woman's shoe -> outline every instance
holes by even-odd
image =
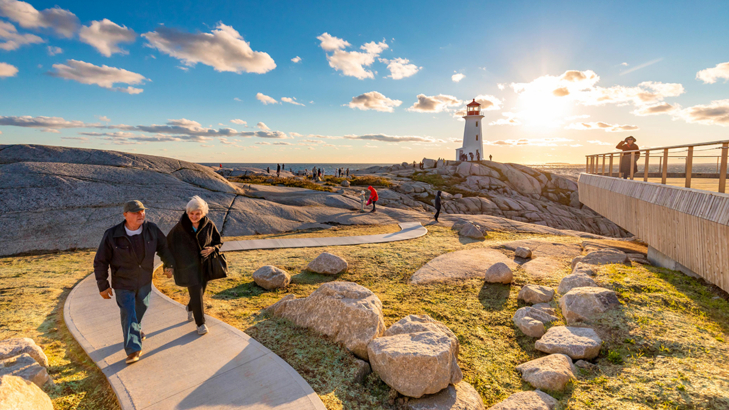
[[[140,360],[141,352],[142,351],[136,351],[138,352],[134,352],[129,355],[128,356],[126,360],[126,364],[131,364],[135,363]]]
[[[190,322],[194,320],[194,313],[191,311],[186,307],[187,314],[187,318],[188,322]]]
[[[205,323],[204,325],[199,326],[197,330],[198,335],[203,335],[207,334],[209,330],[208,329]]]

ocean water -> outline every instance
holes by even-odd
[[[302,170],[312,170],[313,167],[321,168],[326,175],[333,175],[338,168],[342,168],[343,170],[350,169],[350,171],[367,168],[373,166],[389,166],[394,164],[369,163],[365,164],[361,163],[343,163],[339,164],[335,163],[324,164],[308,163],[284,163],[285,170],[295,172]],[[276,171],[277,163],[200,163],[204,165],[216,167],[222,165],[223,168],[237,168],[250,167],[264,169],[269,166],[272,171]]]

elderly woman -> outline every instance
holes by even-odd
[[[222,246],[221,236],[213,221],[206,216],[209,210],[207,202],[197,196],[193,196],[186,207],[186,211],[181,217],[179,222],[172,228],[167,237],[168,246],[176,261],[174,272],[175,283],[179,286],[187,287],[190,295],[190,301],[186,308],[188,315],[188,321],[195,320],[198,334],[203,335],[209,332],[205,323],[203,297],[207,282],[206,275],[207,257]]]

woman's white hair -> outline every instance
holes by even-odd
[[[198,196],[193,196],[186,206],[186,212],[189,213],[193,211],[200,210],[204,216],[208,214],[209,208],[207,202]]]

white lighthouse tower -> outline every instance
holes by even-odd
[[[474,100],[467,105],[467,109],[466,116],[464,116],[465,124],[462,147],[456,149],[456,161],[460,161],[464,160],[473,161],[482,160],[484,156],[482,130],[482,121],[483,116],[480,111],[480,104]]]

